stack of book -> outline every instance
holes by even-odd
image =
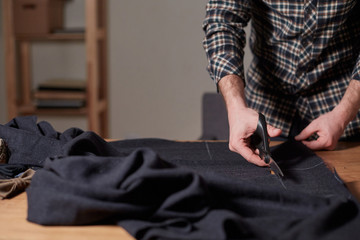
[[[82,80],[70,79],[52,79],[43,82],[38,85],[38,88],[34,95],[36,100],[36,104],[37,108],[80,108],[85,106],[86,92],[86,81]]]

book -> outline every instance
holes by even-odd
[[[56,99],[39,99],[37,100],[36,101],[36,107],[39,108],[80,108],[85,106],[85,101],[77,99],[66,99],[62,100]]]
[[[59,91],[85,91],[86,89],[86,82],[85,80],[73,79],[50,79],[38,84],[38,90],[42,90]]]
[[[72,28],[58,28],[53,30],[52,33],[55,34],[84,34],[85,32],[85,28],[83,27],[74,27]]]

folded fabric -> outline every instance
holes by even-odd
[[[44,121],[37,123],[37,116],[26,116],[15,118],[5,125],[0,125],[0,138],[4,139],[7,144],[9,153],[8,162],[10,164],[18,164],[22,165],[42,167],[43,163],[47,157],[52,156],[62,155],[62,146],[63,146],[84,132],[80,129],[76,128],[71,128],[61,133],[57,132],[49,123]]]
[[[117,224],[123,227],[137,239],[353,239],[360,233],[358,227],[360,223],[359,205],[317,156],[307,150],[301,143],[289,142],[272,150],[288,178],[283,179],[287,189],[283,188],[276,177],[270,174],[267,168],[260,168],[247,163],[243,158],[228,152],[226,143],[197,143],[193,144],[195,149],[194,154],[199,156],[198,160],[182,158],[186,153],[171,157],[166,161],[160,157],[168,154],[166,149],[158,146],[177,146],[184,151],[184,145],[190,147],[191,143],[173,143],[166,141],[152,141],[153,145],[162,153],[158,154],[153,150],[139,147],[140,142],[135,142],[136,149],[117,148],[120,156],[101,156],[80,154],[73,156],[47,159],[43,169],[38,171],[27,191],[29,204],[28,220],[39,224],[50,225]],[[236,156],[235,159],[221,159],[220,156]],[[129,141],[109,145],[128,145]],[[254,174],[237,174],[248,170]],[[170,152],[181,151],[170,147]],[[290,153],[283,149],[293,149]],[[83,148],[84,153],[90,151]],[[206,156],[207,162],[201,158]]]
[[[0,179],[5,179],[14,178],[19,174],[25,172],[29,167],[25,165],[15,164],[0,164]]]
[[[28,187],[35,172],[33,169],[28,169],[18,177],[10,179],[0,179],[0,199],[11,198],[24,191]]]
[[[323,161],[299,142],[289,141],[272,149],[272,154],[285,174],[283,181],[285,188],[267,168],[261,168],[249,163],[239,155],[229,151],[227,142],[176,142],[159,139],[147,139],[120,141],[109,143],[94,133],[72,128],[62,133],[56,132],[51,125],[45,122],[36,123],[36,117],[19,117],[4,125],[0,125],[0,137],[7,142],[9,149],[9,164],[16,164],[41,167],[35,174],[27,191],[28,197],[28,220],[39,224],[50,225],[119,224],[137,239],[356,239],[360,232],[360,223],[359,204],[350,194],[336,174],[327,169]]]

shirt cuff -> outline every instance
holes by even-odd
[[[219,91],[218,82],[224,77],[228,75],[238,75],[241,79],[245,80],[244,68],[242,62],[242,60],[237,59],[233,59],[235,58],[228,55],[220,55],[222,56],[217,56],[211,59],[208,66],[208,73],[209,71],[211,77],[214,81],[216,85],[217,91],[218,93]]]
[[[356,65],[353,71],[352,75],[352,79],[359,80],[360,82],[360,54],[357,60]]]

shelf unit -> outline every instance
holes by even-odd
[[[52,33],[44,35],[34,36],[16,36],[14,32],[13,13],[13,0],[3,0],[3,7],[5,46],[5,59],[7,91],[8,120],[20,115],[83,115],[87,117],[88,129],[97,133],[104,138],[108,136],[108,109],[107,86],[107,23],[106,18],[107,0],[85,0],[85,33]],[[36,92],[32,91],[31,66],[31,43],[40,41],[82,41],[85,43],[86,55],[86,89],[85,93],[52,92],[51,97],[49,94]],[[85,102],[85,107],[81,108],[64,108],[40,109],[36,107],[34,101],[35,97],[58,99],[83,99]]]

